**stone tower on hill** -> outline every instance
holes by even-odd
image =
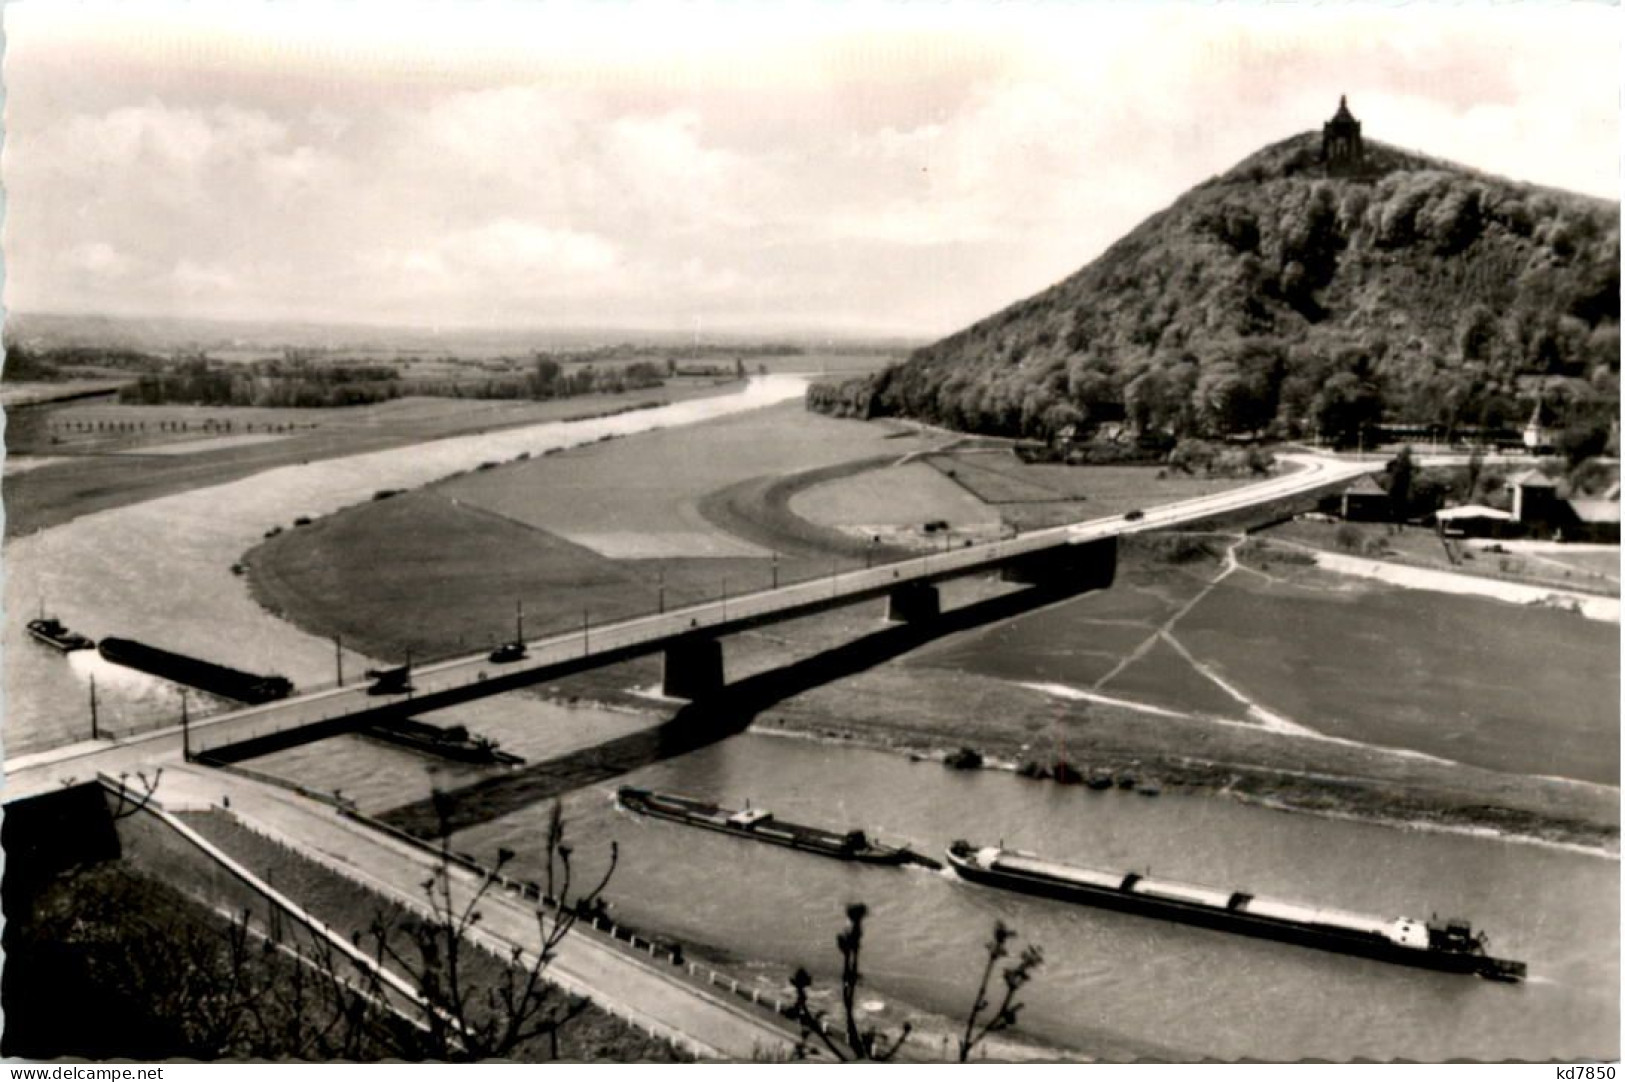
[[[1364,168],[1364,153],[1361,124],[1350,112],[1345,95],[1341,97],[1339,107],[1333,118],[1324,124],[1321,151],[1321,159],[1328,175],[1336,176],[1358,175]]]

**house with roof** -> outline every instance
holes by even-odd
[[[1512,518],[1522,536],[1563,541],[1581,541],[1618,544],[1620,515],[1617,495],[1613,498],[1559,498],[1555,481],[1537,470],[1529,469],[1509,479],[1508,484],[1512,491]]]
[[[1440,532],[1447,537],[1503,537],[1509,532],[1513,519],[1511,512],[1479,504],[1440,509],[1433,517]]]
[[[1511,491],[1511,510],[1505,511],[1482,505],[1472,505],[1444,508],[1435,513],[1434,521],[1441,533],[1454,537],[1524,538],[1561,541],[1618,544],[1620,517],[1617,485],[1603,498],[1560,498],[1556,481],[1538,470],[1528,469],[1508,479],[1507,484]]]
[[[1338,500],[1338,515],[1348,521],[1388,522],[1392,519],[1392,503],[1388,494],[1368,473],[1361,476],[1342,492]]]

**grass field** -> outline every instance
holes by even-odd
[[[264,542],[249,555],[251,588],[261,604],[321,636],[342,635],[346,644],[370,656],[401,660],[409,650],[420,659],[482,648],[513,637],[516,601],[524,604],[527,637],[575,631],[586,621],[603,622],[656,611],[662,594],[668,608],[767,586],[771,572],[768,559],[615,561],[555,535],[455,503],[433,488],[353,508]],[[801,568],[788,561],[780,567],[786,581]]]
[[[1207,563],[1163,574],[1154,587],[1132,578],[1115,589],[1009,622],[910,662],[1028,682],[1053,682],[1195,715],[1247,721],[1249,702],[1306,729],[1358,745],[1413,751],[1494,771],[1561,776],[1608,784],[1618,781],[1619,628],[1551,610],[1532,610],[1493,601],[1360,584],[1312,570],[1271,565],[1268,578],[1245,572],[1230,575],[1170,624],[1219,568]],[[1240,695],[1239,699],[1195,667],[1170,640]],[[1539,661],[1531,661],[1532,644],[1539,643]]]
[[[1087,519],[1105,517],[1144,507],[1204,495],[1251,483],[1257,478],[1210,478],[1171,473],[1154,466],[1073,466],[1051,463],[1026,464],[1009,449],[962,451],[930,456],[925,461],[985,503],[997,508],[1005,523],[1025,531]]]
[[[799,403],[789,403],[710,424],[647,434],[630,441],[616,441],[457,479],[441,487],[448,498],[563,537],[608,556],[630,558],[769,556],[768,549],[719,529],[702,514],[699,503],[712,493],[754,478],[778,476],[882,454],[903,455],[930,445],[935,437],[907,434],[897,439],[892,428],[838,420],[807,412]]]
[[[792,403],[707,424],[642,434],[455,477],[410,493],[360,505],[267,540],[248,555],[250,585],[260,603],[320,636],[342,635],[346,643],[376,658],[439,657],[511,638],[516,600],[524,602],[527,636],[574,630],[583,623],[617,619],[818,576],[872,555],[834,531],[824,533],[784,511],[800,467],[823,460],[839,473],[845,461],[878,449],[901,455],[921,437],[894,438],[892,427],[822,418]],[[743,490],[779,508],[780,528],[737,537],[713,524],[700,507],[721,491],[734,512],[756,512]]]
[[[890,537],[902,531],[933,545],[937,539],[922,533],[925,523],[946,522],[957,536],[999,536],[1002,524],[998,511],[970,494],[922,461],[915,461],[871,470],[811,487],[791,498],[790,509],[807,520],[860,533],[880,533]]]

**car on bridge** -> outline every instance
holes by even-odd
[[[527,650],[524,642],[514,641],[500,645],[490,652],[488,659],[495,663],[507,663],[522,660],[527,657]]]

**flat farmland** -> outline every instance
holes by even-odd
[[[1009,449],[956,451],[928,456],[926,462],[983,502],[997,508],[1005,522],[1024,531],[1124,513],[1130,510],[1205,495],[1256,482],[1257,478],[1208,478],[1168,472],[1157,466],[1076,466],[1053,463],[1025,463]]]
[[[1192,653],[1272,710],[1324,734],[1363,743],[1409,749],[1494,770],[1566,777],[1614,785],[1619,779],[1619,627],[1548,609],[1518,607],[1490,600],[1381,587],[1351,594],[1231,580],[1213,591],[1180,625],[1179,636]]]
[[[792,497],[789,508],[796,514],[818,523],[842,527],[919,527],[924,523],[940,519],[959,531],[988,527],[996,534],[1001,521],[997,511],[958,486],[921,460],[898,465],[874,469],[812,487]]]
[[[770,569],[767,559],[614,560],[552,534],[453,502],[432,488],[344,510],[308,527],[288,531],[257,546],[248,556],[251,587],[258,602],[315,635],[342,636],[347,646],[381,659],[402,660],[408,651],[422,659],[483,648],[514,637],[516,602],[523,602],[527,637],[578,630],[584,621],[603,622],[656,611],[663,596],[668,608],[769,585]],[[779,570],[787,582],[799,569],[788,563]]]
[[[787,403],[714,423],[641,435],[633,440],[613,441],[449,481],[439,489],[449,499],[561,537],[610,557],[636,559],[679,557],[770,556],[769,550],[715,527],[700,511],[701,500],[711,494],[756,477],[784,475],[880,455],[903,456],[929,446],[941,438],[885,425],[834,419],[807,412],[799,403]]]
[[[1526,608],[1491,600],[1400,589],[1309,570],[1268,565],[1268,578],[1245,571],[1230,575],[1196,600],[1220,568],[1206,561],[1181,569],[1127,565],[1113,590],[1080,598],[921,652],[907,663],[983,674],[1017,682],[1045,682],[1141,702],[1189,716],[1255,724],[1261,737],[1268,728],[1247,710],[1250,703],[1296,726],[1358,747],[1416,752],[1494,772],[1562,777],[1615,785],[1619,771],[1619,627],[1555,610]],[[1156,749],[1159,723],[1146,721],[1146,747]],[[1220,744],[1240,731],[1226,725],[1211,732]],[[1307,750],[1317,743],[1287,738]]]
[[[454,477],[412,492],[356,506],[264,541],[247,555],[250,585],[260,603],[316,635],[342,635],[346,643],[374,657],[435,656],[476,648],[512,637],[515,601],[524,602],[527,636],[575,630],[586,620],[597,623],[764,588],[831,573],[831,550],[818,546],[815,530],[803,530],[779,555],[714,525],[698,508],[713,493],[803,472],[822,463],[828,469],[881,452],[900,455],[940,437],[807,413],[797,402],[719,420],[607,441]]]

